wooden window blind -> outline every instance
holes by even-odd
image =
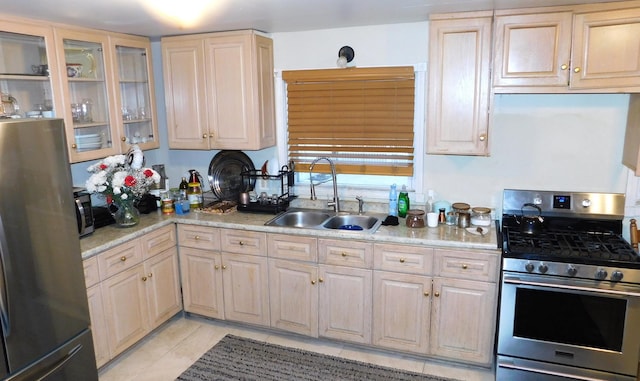
[[[385,67],[381,68],[360,68],[284,71],[282,76],[287,85],[288,119],[288,158],[303,166],[308,166],[314,158],[325,156],[335,161],[337,173],[351,174],[412,176],[414,155],[414,67]],[[329,173],[329,165],[320,161],[313,171]]]

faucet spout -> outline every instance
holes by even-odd
[[[310,190],[311,200],[317,200],[315,189],[315,185],[312,178],[312,172],[315,165],[318,161],[325,160],[329,163],[331,172],[331,176],[333,185],[333,200],[330,202],[328,202],[328,206],[333,206],[335,212],[337,213],[340,211],[339,206],[339,201],[337,189],[336,172],[335,165],[333,161],[327,157],[320,157],[313,160],[311,164],[309,169],[310,185]]]

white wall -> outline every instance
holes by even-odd
[[[491,157],[424,156],[424,189],[435,189],[438,199],[469,202],[473,205],[499,207],[503,188],[625,192],[628,171],[620,164],[628,97],[624,95],[498,95],[495,99],[492,128],[490,133]],[[273,34],[274,46],[274,64],[276,71],[315,68],[334,68],[339,48],[347,44],[355,49],[355,64],[360,67],[426,64],[428,55],[428,22]],[[167,150],[167,142],[160,46],[159,42],[153,42],[153,51],[161,144],[163,148],[146,152],[147,164],[166,163],[171,186],[175,186],[184,172],[190,168],[198,169],[202,174],[206,174],[209,162],[218,151],[199,151]],[[276,147],[260,151],[247,153],[258,166],[278,153]],[[75,183],[80,185],[86,178],[85,169],[89,163],[82,163],[72,166]],[[279,99],[277,105],[279,114],[278,127],[283,132],[285,127],[282,119],[283,99]],[[423,122],[417,129],[425,129]],[[279,145],[283,150],[284,142],[280,141]]]

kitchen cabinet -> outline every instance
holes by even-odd
[[[472,251],[436,249],[434,257],[434,273],[431,324],[430,353],[433,355],[480,365],[490,365],[493,360],[493,349],[496,320],[499,267],[499,256],[492,253]]]
[[[85,276],[87,285],[93,334],[98,366],[102,365],[138,341],[182,309],[176,245],[175,227],[170,225],[119,245],[84,261],[85,265]],[[99,282],[95,282],[95,275],[86,275],[93,273],[89,270],[95,266],[95,259],[99,275]]]
[[[295,236],[275,234],[269,234],[268,238],[269,286],[271,322],[272,327],[313,337],[318,337],[318,305],[319,297],[318,292],[317,239],[313,237]]]
[[[264,233],[194,226],[178,224],[178,236],[180,240],[180,256],[185,306],[186,311],[200,314],[210,317],[237,321],[266,326],[270,325],[269,304],[268,273],[266,238]]]
[[[365,344],[371,344],[372,308],[372,282],[373,244],[366,242],[342,240],[318,239],[319,261],[319,279],[320,284],[319,297],[319,336]]]
[[[508,93],[527,93],[546,92],[555,93],[578,92],[632,92],[640,90],[640,10],[638,3],[622,2],[609,5],[544,8],[521,10],[495,11],[494,91]]]
[[[430,18],[429,43],[429,64],[427,114],[427,154],[468,155],[489,155],[489,131],[490,83],[492,12],[462,13],[434,15]]]
[[[275,126],[273,52],[272,40],[253,31],[236,31],[162,38],[162,45],[169,146],[175,149],[236,149],[257,150],[275,145]]]
[[[41,117],[44,110],[47,117],[60,112],[62,105],[62,98],[61,89],[55,81],[55,74],[58,70],[55,41],[52,28],[39,22],[11,17],[0,16],[0,91],[1,95],[0,106],[0,117],[30,116]]]

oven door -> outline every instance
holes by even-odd
[[[501,355],[628,375],[637,375],[640,344],[640,296],[640,287],[622,283],[604,282],[503,272],[498,347],[498,353]]]

